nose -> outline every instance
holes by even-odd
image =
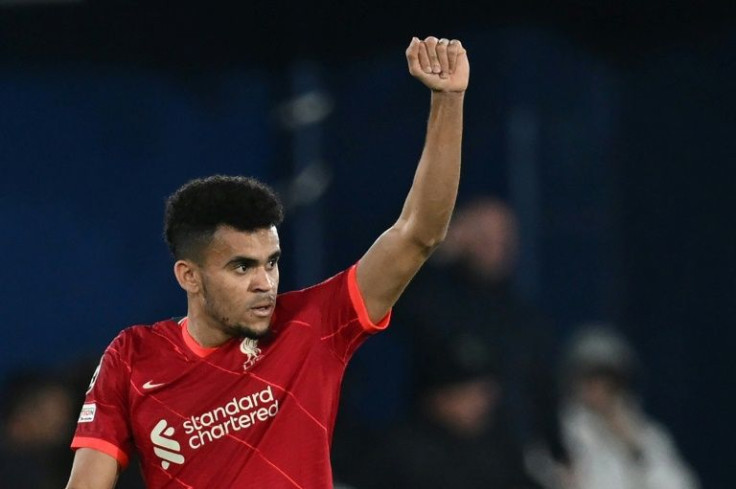
[[[251,288],[255,291],[262,292],[266,292],[270,291],[274,288],[275,281],[270,272],[263,267],[257,267],[251,283]]]

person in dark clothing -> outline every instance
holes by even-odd
[[[2,483],[17,489],[30,488],[36,489],[55,488],[59,487],[64,483],[66,466],[71,458],[65,444],[71,430],[74,417],[73,397],[66,384],[61,380],[44,373],[28,369],[21,369],[8,375],[2,388],[2,424],[0,448],[0,479]]]
[[[508,424],[499,409],[504,390],[497,376],[497,367],[483,341],[471,334],[459,334],[448,341],[426,337],[418,354],[416,416],[386,433],[385,441],[379,445],[379,456],[368,465],[374,468],[357,487],[364,489],[395,487],[406,487],[428,489],[488,489],[529,489],[537,487],[525,471],[522,452],[508,429]]]
[[[558,390],[553,367],[556,363],[555,335],[551,320],[533,304],[517,292],[514,285],[519,239],[515,213],[507,203],[494,197],[482,196],[461,206],[450,225],[447,238],[427,265],[418,273],[395,310],[394,320],[407,326],[407,342],[413,349],[422,349],[423,338],[429,334],[448,340],[464,331],[471,333],[488,348],[498,364],[498,379],[505,388],[499,409],[507,413],[510,433],[527,452],[543,445],[560,463],[566,463],[567,455],[561,440],[558,416]]]
[[[18,489],[57,489],[64,486],[68,478],[68,468],[74,456],[68,446],[68,441],[73,431],[84,392],[89,382],[88,374],[89,368],[87,361],[80,361],[79,366],[69,364],[51,372],[40,369],[21,367],[9,373],[5,379],[0,392],[0,470],[0,487]],[[134,475],[121,478],[117,487],[121,489],[143,489],[143,482]],[[84,385],[78,370],[84,369]]]

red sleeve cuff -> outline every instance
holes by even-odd
[[[360,292],[357,281],[357,262],[348,271],[348,278],[347,276],[349,294],[351,302],[358,315],[358,318],[361,326],[367,333],[375,333],[383,330],[387,328],[390,322],[391,313],[390,309],[386,316],[377,323],[373,323],[370,318],[361,292]]]
[[[127,468],[129,461],[129,457],[126,452],[112,443],[98,438],[89,437],[75,436],[72,441],[71,446],[72,449],[87,448],[91,448],[106,454],[116,459],[121,468],[123,469]]]

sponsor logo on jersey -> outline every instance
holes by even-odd
[[[186,442],[190,448],[196,450],[208,444],[240,431],[248,429],[277,415],[279,410],[279,400],[275,399],[272,387],[268,385],[265,389],[240,397],[236,397],[224,404],[213,409],[200,414],[188,417],[183,423],[182,427],[187,438]],[[175,436],[175,429],[164,419],[160,419],[149,436],[154,445],[154,453],[162,460],[161,464],[164,469],[168,469],[171,463],[183,464],[185,459],[181,452],[181,445]]]
[[[256,339],[247,338],[242,341],[240,348],[241,352],[247,356],[246,360],[243,364],[243,369],[247,370],[253,366],[261,357],[261,350],[258,346],[258,340]]]
[[[262,390],[239,398],[235,397],[224,405],[196,416],[189,417],[183,424],[184,431],[189,437],[188,443],[191,448],[196,449],[230,434],[241,430],[250,428],[259,423],[275,417],[279,409],[279,401],[274,398],[272,388],[269,386]]]
[[[161,465],[164,469],[168,469],[171,463],[182,465],[186,459],[181,454],[181,447],[178,441],[172,438],[175,433],[174,427],[168,425],[167,421],[162,419],[154,427],[150,434],[150,438],[154,446],[154,452],[161,460]]]
[[[78,423],[88,423],[93,421],[95,417],[96,411],[96,403],[88,403],[83,405],[79,416]]]

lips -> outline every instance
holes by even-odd
[[[266,317],[270,316],[273,311],[274,307],[274,301],[265,301],[254,304],[250,309],[254,315],[261,317]]]

